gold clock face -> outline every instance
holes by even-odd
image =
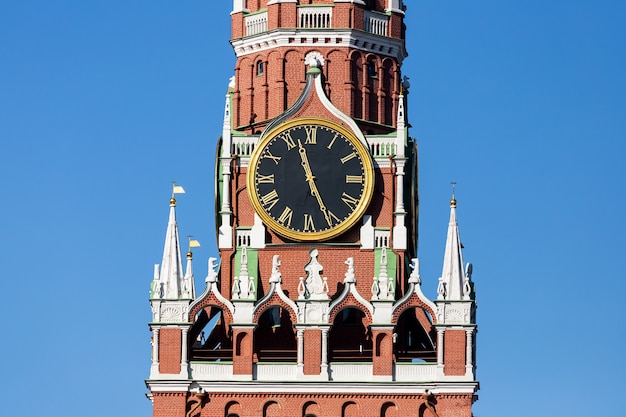
[[[261,141],[251,157],[247,175],[247,188],[253,206],[265,224],[280,235],[298,241],[310,241],[330,239],[344,232],[359,220],[367,208],[372,197],[374,180],[373,165],[368,149],[346,128],[327,121],[315,119],[297,119],[281,125],[269,132]]]

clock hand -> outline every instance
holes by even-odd
[[[315,178],[311,170],[306,152],[306,150],[303,146],[300,140],[298,138],[299,154],[302,160],[301,164],[305,172],[306,180],[311,190],[312,195],[316,197],[321,210],[328,224],[328,225],[332,227],[332,221],[329,215],[325,205],[321,197],[317,188],[314,180]]]

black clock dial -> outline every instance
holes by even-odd
[[[288,123],[267,136],[259,145],[251,160],[248,177],[249,193],[256,210],[267,225],[280,234],[296,240],[328,239],[341,233],[351,226],[361,216],[370,200],[373,188],[372,164],[367,149],[347,130],[326,122],[300,121]]]

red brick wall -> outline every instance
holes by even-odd
[[[444,334],[444,375],[465,375],[466,334],[465,330],[455,330],[447,329]]]
[[[380,330],[372,329],[372,338],[374,342],[373,349],[373,375],[392,375],[393,367],[393,361],[392,330]]]
[[[387,394],[352,394],[348,396],[344,394],[320,394],[313,392],[298,394],[293,394],[281,392],[236,394],[219,392],[210,392],[209,401],[205,403],[200,417],[224,417],[229,412],[240,410],[239,417],[301,416],[307,413],[314,414],[318,417],[401,417],[434,417],[432,413],[428,410],[421,395]],[[439,417],[471,417],[472,394],[439,394],[431,397],[431,403]],[[176,415],[183,417],[183,413]]]
[[[181,417],[185,416],[186,401],[187,395],[186,391],[182,393],[174,392],[155,392],[153,395],[153,417]]]
[[[304,375],[319,375],[321,370],[321,330],[318,329],[304,330]]]
[[[181,330],[178,328],[161,328],[159,335],[159,372],[169,374],[179,374],[181,369]]]
[[[248,329],[233,329],[233,339],[234,343],[233,356],[233,374],[238,375],[251,375],[253,368],[253,343],[252,330]]]
[[[303,58],[311,51],[321,52],[325,58],[324,78],[324,86],[335,106],[348,115],[355,118],[373,122],[374,124],[361,123],[363,130],[373,134],[391,132],[390,128],[378,125],[394,126],[399,90],[398,64],[393,58],[369,54],[366,58],[362,52],[343,47],[330,50],[322,49],[313,44],[295,44],[289,47],[278,47],[252,55],[240,57],[235,68],[236,86],[233,107],[233,125],[239,130],[259,133],[267,123],[295,103],[305,84],[306,69]],[[264,75],[257,75],[257,61],[265,62]],[[368,63],[373,64],[375,74],[371,75],[367,68]],[[316,39],[317,43],[323,43],[326,39]],[[388,60],[393,60],[392,64],[385,64]],[[255,125],[250,128],[251,120]]]

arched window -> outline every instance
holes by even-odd
[[[265,66],[263,61],[262,60],[258,60],[256,63],[256,76],[260,76],[264,74],[265,70]]]
[[[370,62],[367,64],[367,68],[368,76],[372,78],[377,78],[378,75],[375,63],[374,62]]]

